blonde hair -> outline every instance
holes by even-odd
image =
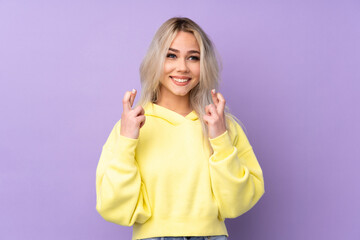
[[[199,84],[189,91],[190,103],[191,107],[199,116],[201,123],[204,136],[208,145],[212,151],[208,138],[208,130],[206,124],[201,116],[205,115],[205,106],[213,103],[210,91],[214,89],[218,91],[219,82],[221,81],[220,76],[221,63],[218,60],[218,54],[212,42],[200,26],[190,19],[183,17],[175,17],[169,19],[159,27],[140,66],[141,92],[139,100],[134,107],[140,105],[144,107],[146,103],[150,101],[154,103],[157,101],[160,89],[160,79],[162,78],[164,70],[164,63],[169,47],[179,31],[192,33],[195,37],[200,47],[200,75]],[[226,130],[231,131],[228,125],[228,121],[236,121],[243,126],[243,125],[235,116],[231,114],[229,108],[225,105],[224,111],[226,119]]]

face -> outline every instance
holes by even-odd
[[[161,92],[166,91],[166,96],[172,95],[181,96],[188,96],[189,91],[193,88],[199,83],[200,71],[200,49],[197,41],[195,37],[192,33],[185,32],[179,31],[171,44],[168,50],[164,64],[164,76],[161,81]]]

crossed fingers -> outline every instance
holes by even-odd
[[[214,88],[211,92],[213,102],[214,102],[216,109],[217,113],[220,115],[224,113],[224,110],[226,102],[225,99],[222,94],[218,92],[216,94]]]
[[[124,97],[123,100],[123,111],[127,113],[128,112],[131,110],[136,94],[136,90],[134,88],[132,92],[128,91],[126,92]]]

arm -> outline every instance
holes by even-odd
[[[118,224],[126,226],[132,226],[135,222],[144,223],[151,217],[151,210],[147,193],[145,186],[141,179],[138,166],[135,160],[135,150],[139,140],[130,138],[120,135],[121,119],[115,125],[102,149],[102,151],[96,172],[96,191],[97,199],[96,208],[99,213],[105,220]]]
[[[209,139],[214,152],[210,157],[209,162],[212,190],[219,207],[220,216],[219,217],[222,221],[226,218],[233,218],[237,217],[251,209],[258,201],[265,192],[264,185],[263,174],[252,148],[245,134],[239,124],[233,120],[233,124],[229,124],[232,129],[232,138],[227,130],[222,134],[212,139]]]

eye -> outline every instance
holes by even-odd
[[[200,58],[196,56],[190,56],[190,58],[192,58],[196,61],[200,60]]]
[[[175,56],[177,55],[170,53],[167,55],[166,56],[166,57],[170,58],[174,58],[171,56],[173,56],[177,57]]]

